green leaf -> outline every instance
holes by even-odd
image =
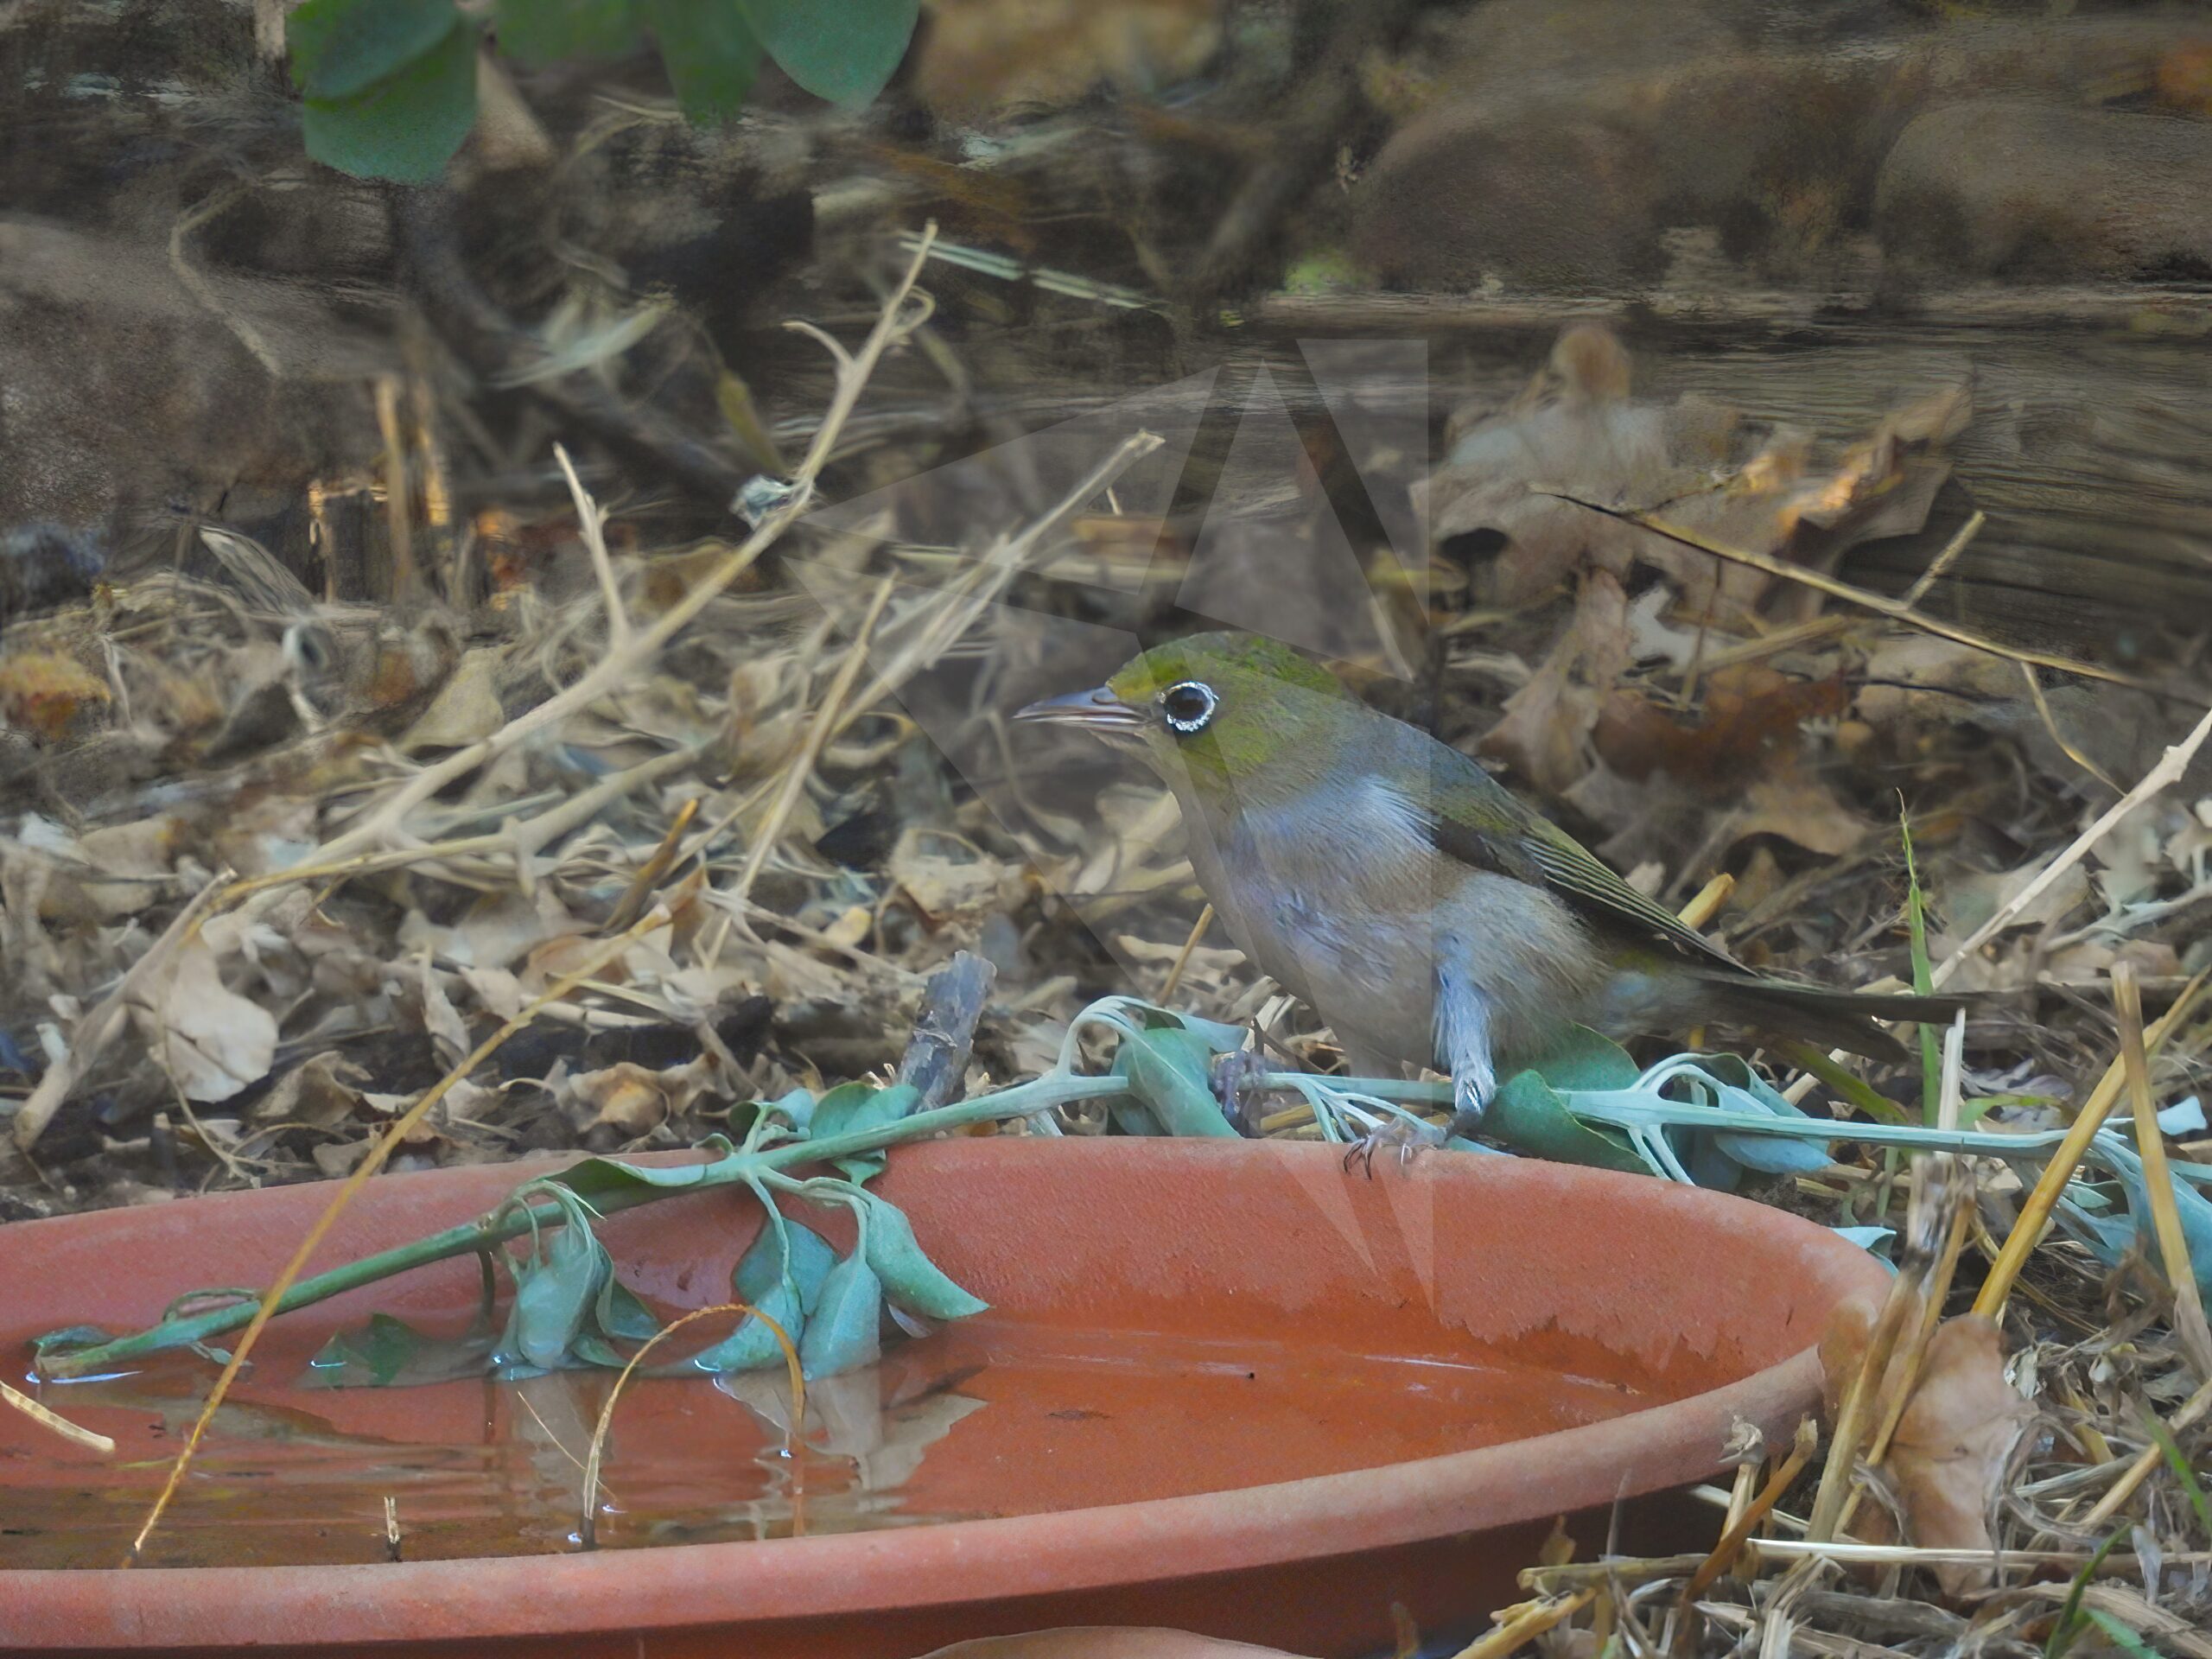
[[[703,1181],[712,1162],[666,1166],[634,1165],[611,1158],[587,1158],[547,1179],[588,1199],[614,1191],[642,1185],[669,1188],[693,1185]],[[695,1150],[715,1154],[718,1159],[729,1156],[736,1150],[726,1135],[709,1135]]]
[[[791,79],[809,92],[849,109],[864,106],[880,92],[900,64],[916,26],[918,0],[740,0],[741,10],[761,45]]]
[[[474,123],[476,96],[475,31],[468,27],[452,29],[426,54],[351,97],[307,99],[302,112],[307,151],[311,157],[349,175],[423,183],[437,178]]]
[[[914,1314],[941,1320],[955,1319],[985,1311],[988,1305],[961,1287],[928,1258],[918,1242],[908,1219],[893,1205],[872,1195],[868,1198],[868,1222],[864,1231],[866,1259],[891,1300]]]
[[[1932,969],[1928,945],[1924,893],[1918,881],[1909,819],[1900,795],[1900,826],[1908,883],[1908,916],[1914,988],[1916,995],[1928,995],[1934,994]],[[1917,1026],[1923,1073],[1923,1122],[1933,1126],[1940,1116],[1942,1065],[1936,1027],[1924,1022]]]
[[[2133,1629],[2101,1610],[2091,1608],[2085,1616],[2113,1643],[2138,1659],[2164,1659],[2158,1650],[2152,1648]]]
[[[642,1344],[659,1333],[661,1322],[642,1301],[610,1271],[604,1279],[594,1306],[594,1318],[600,1332],[610,1339]]]
[[[692,1356],[671,1370],[721,1374],[758,1370],[783,1363],[783,1346],[764,1320],[747,1314],[733,1332],[720,1342]],[[775,1281],[757,1298],[740,1297],[773,1320],[795,1341],[803,1341],[807,1323],[789,1284]]]
[[[2109,1535],[2075,1573],[2069,1586],[2069,1592],[2050,1630],[2044,1649],[2045,1659],[2063,1659],[2082,1621],[2082,1603],[2088,1584],[2093,1580],[2113,1549],[2129,1535],[2130,1529],[2124,1526]]]
[[[528,1364],[550,1370],[563,1363],[597,1299],[604,1276],[611,1272],[611,1260],[591,1230],[579,1205],[569,1209],[568,1218],[543,1247],[543,1254],[514,1263],[518,1287],[512,1324],[516,1349]]]
[[[838,1259],[833,1248],[820,1235],[804,1224],[772,1213],[768,1223],[741,1256],[733,1274],[733,1290],[737,1300],[755,1305],[763,1304],[772,1290],[779,1284],[788,1286],[800,1311],[810,1313],[818,1306],[824,1281]]]
[[[416,1332],[393,1316],[375,1313],[362,1329],[336,1332],[309,1363],[317,1372],[342,1371],[360,1374],[352,1380],[378,1387],[390,1385],[416,1352],[421,1342]]]
[[[428,1337],[390,1315],[372,1313],[365,1326],[338,1332],[310,1361],[307,1386],[316,1388],[395,1387],[443,1382],[483,1376],[492,1344],[489,1331],[480,1327],[454,1338]]]
[[[311,100],[340,99],[356,94],[427,55],[458,28],[461,19],[452,0],[308,0],[287,19],[287,45],[293,82]]]
[[[1713,1147],[1725,1157],[1746,1168],[1770,1174],[1812,1173],[1826,1167],[1830,1160],[1829,1147],[1823,1143],[1720,1133],[1709,1137]],[[1740,1055],[1717,1053],[1700,1057],[1700,1068],[1713,1081],[1734,1090],[1749,1098],[1723,1099],[1723,1109],[1810,1120],[1810,1115],[1787,1100]],[[1707,1138],[1692,1128],[1688,1138],[1694,1146]]]
[[[652,32],[683,113],[694,122],[711,122],[732,116],[741,107],[757,74],[762,48],[735,0],[640,0],[644,19]]]
[[[1526,1069],[1535,1071],[1556,1091],[1625,1090],[1635,1085],[1641,1071],[1623,1046],[1586,1027],[1573,1024],[1548,1053],[1530,1063]]]
[[[810,1382],[875,1363],[880,1355],[883,1289],[878,1276],[858,1252],[837,1263],[823,1282],[820,1303],[798,1340],[803,1375]]]
[[[919,1090],[911,1084],[896,1084],[882,1088],[861,1083],[848,1083],[830,1090],[816,1106],[808,1128],[808,1141],[818,1142],[840,1135],[880,1127],[908,1116],[919,1098]],[[850,1180],[864,1182],[885,1166],[885,1154],[880,1150],[837,1159],[837,1166]]]
[[[112,1339],[111,1333],[96,1325],[80,1324],[55,1330],[35,1338],[30,1344],[35,1359],[42,1361],[50,1357],[60,1357],[75,1351],[103,1345]]]
[[[830,1090],[817,1104],[809,1126],[808,1139],[817,1143],[839,1135],[878,1127],[907,1116],[918,1098],[918,1090],[909,1084],[881,1087],[862,1083],[849,1083]]]
[[[1647,1165],[1629,1146],[1611,1135],[1589,1128],[1576,1119],[1559,1094],[1535,1070],[1523,1070],[1508,1079],[1491,1103],[1484,1117],[1482,1128],[1522,1153],[1555,1160],[1634,1173],[1649,1173]]]
[[[1236,1138],[1238,1131],[1228,1122],[1211,1088],[1211,1068],[1215,1050],[1202,1033],[1181,1027],[1163,1026],[1135,1033],[1122,1039],[1116,1055],[1113,1074],[1128,1079],[1130,1093],[1148,1109],[1169,1135]]]
[[[634,47],[640,35],[639,21],[632,0],[498,0],[495,15],[499,49],[530,65],[542,65],[569,58],[619,56]]]

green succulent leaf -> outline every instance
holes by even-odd
[[[1550,1051],[1525,1068],[1536,1071],[1553,1090],[1561,1091],[1623,1090],[1635,1086],[1641,1070],[1622,1046],[1589,1028],[1574,1024]]]
[[[737,1300],[756,1306],[764,1305],[771,1292],[780,1284],[791,1289],[795,1306],[810,1313],[819,1305],[823,1282],[838,1259],[833,1248],[816,1230],[771,1211],[769,1221],[741,1258],[733,1274],[733,1290]]]
[[[640,23],[633,0],[499,0],[495,13],[499,48],[527,64],[542,65],[569,57],[616,57],[633,48],[639,37]]]
[[[596,1157],[582,1160],[550,1179],[587,1200],[623,1188],[643,1186],[677,1188],[701,1184],[711,1165],[711,1159],[683,1165],[653,1166],[627,1163],[615,1159]],[[728,1156],[735,1149],[728,1137],[715,1134],[694,1149],[712,1154],[715,1160]]]
[[[872,1363],[880,1357],[883,1289],[880,1280],[858,1251],[836,1264],[824,1281],[818,1306],[798,1340],[803,1375],[810,1382]]]
[[[705,123],[728,118],[741,107],[757,74],[763,48],[736,0],[641,0],[642,16],[652,35],[683,111],[692,121]]]
[[[1634,1173],[1648,1173],[1648,1166],[1624,1141],[1608,1133],[1589,1128],[1578,1120],[1554,1087],[1535,1070],[1523,1070],[1508,1079],[1491,1103],[1483,1119],[1484,1130],[1522,1153],[1554,1160]]]
[[[437,179],[474,124],[476,106],[476,35],[473,27],[452,28],[424,53],[349,96],[308,96],[303,106],[302,123],[307,150],[310,157],[350,175],[424,183]]]
[[[462,20],[452,0],[308,0],[286,20],[288,57],[294,83],[309,99],[326,100],[348,99],[423,58],[459,29]]]
[[[882,90],[901,62],[917,23],[918,0],[738,0],[752,30],[766,51],[793,81],[814,95],[848,108],[863,107]]]
[[[730,1334],[671,1370],[722,1374],[758,1370],[783,1363],[783,1347],[767,1324],[761,1319],[747,1314]],[[803,1343],[806,1328],[805,1318],[790,1286],[776,1281],[757,1299],[740,1297],[782,1328],[795,1341]]]
[[[541,1251],[513,1263],[518,1288],[510,1325],[515,1350],[529,1365],[548,1370],[562,1365],[598,1299],[603,1281],[612,1271],[611,1259],[592,1231],[583,1206],[571,1200],[565,1204],[566,1223],[541,1243]]]
[[[949,1321],[985,1311],[988,1305],[961,1287],[929,1259],[916,1238],[907,1217],[895,1206],[872,1195],[868,1198],[868,1221],[864,1230],[866,1262],[880,1281],[887,1296],[901,1308],[926,1318]]]
[[[603,1280],[593,1313],[600,1332],[609,1339],[643,1344],[658,1333],[662,1324],[646,1306],[610,1271]]]
[[[919,1090],[909,1084],[882,1087],[851,1082],[831,1090],[817,1104],[808,1127],[808,1140],[821,1142],[839,1135],[880,1127],[907,1116],[919,1100]],[[875,1151],[836,1160],[838,1168],[851,1180],[863,1183],[885,1167],[885,1153]]]
[[[1203,1033],[1178,1026],[1161,1026],[1125,1035],[1118,1048],[1113,1073],[1128,1080],[1130,1095],[1147,1110],[1166,1133],[1173,1135],[1236,1138],[1236,1129],[1228,1122],[1211,1087],[1211,1067],[1216,1050]]]
[[[433,1337],[419,1332],[392,1316],[376,1313],[363,1326],[338,1332],[310,1361],[308,1385],[314,1388],[404,1387],[483,1376],[492,1344],[489,1331],[479,1327],[454,1337]]]
[[[320,1373],[345,1373],[346,1381],[355,1385],[391,1386],[416,1354],[422,1342],[418,1333],[396,1317],[375,1313],[362,1329],[337,1332],[309,1363]],[[331,1385],[338,1385],[336,1377],[330,1377]]]
[[[909,1113],[918,1098],[918,1091],[908,1084],[881,1087],[863,1083],[847,1083],[828,1091],[816,1106],[809,1125],[809,1139],[817,1142],[897,1121]]]

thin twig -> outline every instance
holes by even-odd
[[[2032,664],[2024,662],[2018,664],[2031,699],[2048,734],[2069,759],[2116,794],[2126,792],[2114,780],[2069,741],[2059,728]]]
[[[747,539],[697,581],[681,599],[619,650],[612,650],[570,686],[504,725],[500,729],[423,770],[359,823],[324,845],[320,853],[325,861],[380,847],[401,830],[408,811],[546,728],[588,706],[629,679],[747,570],[810,505],[811,487],[868,378],[886,350],[926,319],[929,308],[905,308],[935,231],[933,222],[924,234],[923,246],[887,303],[882,315],[847,372],[840,372],[829,410],[782,503],[769,512]]]
[[[1789,1453],[1776,1468],[1751,1504],[1730,1522],[1720,1540],[1688,1581],[1681,1598],[1683,1610],[1721,1576],[1804,1468],[1819,1446],[1818,1428],[1813,1419],[1802,1419]]]
[[[1966,646],[2004,658],[2123,686],[2199,707],[2208,706],[2201,696],[2122,671],[2074,658],[2017,648],[1920,612],[1905,601],[1857,588],[1815,569],[1764,554],[1720,543],[1648,513],[1608,506],[1560,490],[1532,486],[1532,493],[1550,496],[1611,518],[1634,524],[1664,538],[1814,589]]]
[[[2122,958],[2113,964],[2112,979],[2121,1052],[2133,1106],[2133,1125],[2153,1228],[2175,1302],[2173,1328],[2183,1351],[2200,1382],[2212,1378],[2212,1338],[2182,1225],[2152,1088],[2145,1046],[2142,1006],[2133,964]]]
[[[1934,970],[1933,982],[1940,988],[1959,964],[2009,925],[2133,810],[2181,779],[2212,731],[2212,712],[2208,712],[2182,742],[2170,747],[2139,782],[2102,814],[2025,887],[2000,906]]]
[[[1212,904],[1207,903],[1204,906],[1173,963],[1157,998],[1163,1005],[1171,1001],[1179,987],[1194,952],[1216,918],[1216,912]]]
[[[659,1343],[691,1322],[716,1313],[733,1313],[759,1319],[778,1342],[785,1361],[792,1394],[792,1408],[786,1439],[786,1455],[795,1461],[800,1452],[806,1391],[800,1360],[794,1343],[782,1324],[748,1303],[735,1301],[700,1308],[678,1317],[648,1338],[627,1361],[610,1389],[596,1422],[583,1470],[579,1540],[586,1549],[595,1548],[600,1472],[605,1446],[616,1407],[635,1369]]]
[[[2163,1447],[2154,1442],[2145,1448],[2083,1519],[2080,1529],[2089,1534],[2100,1530],[2127,1503],[2141,1484],[2164,1459]],[[2212,1380],[2202,1383],[2167,1422],[2170,1431],[2177,1433],[2191,1427],[2212,1409]]]
[[[81,1446],[103,1454],[111,1454],[116,1448],[113,1439],[73,1423],[4,1381],[0,1379],[0,1400],[59,1436]]]
[[[1906,607],[1916,607],[1929,588],[1948,569],[1986,524],[1986,512],[1977,508],[1967,521],[1912,584],[1902,598]]]
[[[556,441],[552,450],[569,485],[582,533],[594,570],[607,614],[610,647],[618,651],[627,646],[632,631],[613,568],[604,534],[607,514],[588,493],[577,474],[564,447]]]
[[[2125,1076],[2124,1061],[2115,1057],[2032,1188],[1976,1298],[1973,1312],[1993,1319],[1999,1318],[2023,1267],[2035,1248],[2063,1191],[2094,1136],[2119,1100]],[[2191,1013],[2208,976],[2201,972],[2190,981],[2165,1014],[2145,1033],[2145,1052],[2153,1052]]]
[[[780,788],[762,824],[756,830],[736,880],[721,897],[734,916],[744,906],[753,886],[811,777],[819,755],[836,727],[843,705],[868,658],[868,650],[877,623],[895,588],[893,577],[881,578],[797,755],[787,765]]]

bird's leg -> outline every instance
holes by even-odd
[[[1454,1113],[1445,1136],[1471,1136],[1478,1128],[1497,1084],[1491,1050],[1490,1001],[1474,984],[1465,964],[1465,953],[1447,939],[1440,958],[1436,1007],[1436,1034],[1439,1056],[1449,1068],[1453,1087]]]
[[[1251,1109],[1255,1103],[1254,1083],[1271,1069],[1266,1056],[1255,1048],[1237,1049],[1217,1056],[1211,1069],[1211,1084],[1227,1120],[1240,1134],[1249,1137],[1257,1133],[1257,1114]]]

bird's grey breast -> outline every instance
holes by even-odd
[[[1324,786],[1288,804],[1255,804],[1192,836],[1193,864],[1233,938],[1261,969],[1309,1004],[1347,1041],[1406,1058],[1421,1058],[1430,1051],[1437,938],[1435,886],[1443,872],[1421,822],[1399,795],[1374,779],[1358,779],[1344,787]]]

